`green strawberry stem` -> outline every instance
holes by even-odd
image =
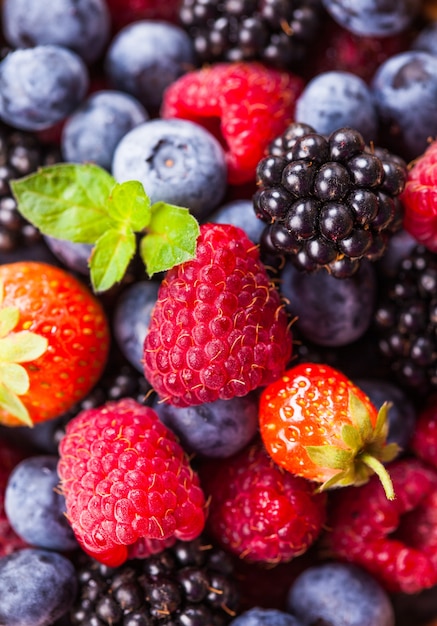
[[[395,494],[393,484],[389,474],[386,469],[384,465],[375,457],[368,453],[364,453],[360,455],[360,460],[369,467],[375,472],[379,478],[381,482],[388,500],[395,500]]]

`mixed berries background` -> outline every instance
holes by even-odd
[[[0,625],[9,626],[434,626],[437,616],[437,2],[425,0],[315,0],[50,0],[1,0],[0,5]]]

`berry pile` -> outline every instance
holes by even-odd
[[[365,626],[431,626],[437,622],[437,115],[436,9],[432,0],[361,0],[353,5],[341,0],[52,0],[49,11],[39,0],[0,0],[0,625],[11,626]]]

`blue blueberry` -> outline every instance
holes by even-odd
[[[317,345],[335,347],[347,345],[360,338],[370,326],[375,306],[377,282],[374,266],[369,262],[362,262],[359,269],[352,277],[340,280],[323,270],[313,273],[304,273],[295,268],[291,262],[287,262],[281,274],[280,291],[287,301],[286,308],[292,317],[297,317],[296,328],[305,338]]]
[[[134,96],[149,110],[157,110],[161,104],[163,95],[166,88],[189,69],[195,67],[195,54],[193,42],[187,33],[183,29],[176,25],[155,20],[142,20],[130,24],[121,29],[112,40],[107,52],[105,60],[105,73],[111,86],[116,89],[127,92]]]
[[[180,119],[153,119],[137,126],[122,138],[115,151],[112,166],[112,174],[119,183],[133,179],[141,182],[152,202],[163,201],[188,208],[197,219],[203,220],[222,202],[227,186],[227,169],[224,150],[212,134],[197,123]]]
[[[255,607],[244,612],[230,622],[230,626],[303,626],[301,622],[297,620],[297,618],[288,613],[276,609]]]
[[[213,213],[208,216],[208,222],[224,224],[230,224],[242,228],[246,233],[251,241],[257,244],[259,243],[261,235],[265,228],[265,223],[256,216],[252,200],[247,200],[241,199],[228,202],[216,209]]]
[[[25,48],[49,44],[59,45],[73,50],[88,63],[94,62],[100,58],[109,40],[111,24],[109,10],[105,0],[50,0],[50,6],[39,0],[3,0],[3,7],[2,14],[4,35],[9,44],[15,48]]]
[[[126,288],[119,297],[115,305],[113,320],[113,333],[119,348],[128,361],[140,372],[144,371],[143,361],[144,351],[143,346],[150,320],[152,310],[157,298],[159,286],[159,282],[150,280],[136,282]]]
[[[394,611],[390,599],[385,591],[370,574],[352,564],[331,562],[311,566],[299,574],[291,586],[287,599],[287,610],[298,618],[304,626],[319,624],[335,624],[335,626],[394,626]]]
[[[52,237],[44,236],[44,239],[48,247],[55,256],[61,263],[63,265],[73,271],[83,275],[89,275],[89,267],[88,262],[92,251],[93,245],[89,244],[84,244],[62,240]]]
[[[437,56],[437,21],[433,21],[426,24],[418,33],[411,42],[410,47],[411,50],[426,52],[431,54]]]
[[[358,35],[376,37],[394,35],[406,30],[412,25],[414,19],[418,12],[420,4],[415,0],[322,0],[322,4],[331,16],[344,28]]]
[[[58,492],[59,480],[57,469],[58,457],[54,455],[37,455],[26,458],[17,465],[10,474],[5,491],[5,511],[11,526],[21,538],[34,547],[60,551],[67,551],[76,549],[78,545],[74,534],[65,516],[66,509],[64,496]]]
[[[360,378],[354,381],[368,396],[378,410],[385,401],[391,402],[392,405],[388,413],[389,425],[388,442],[393,442],[398,444],[402,450],[406,450],[414,430],[417,416],[417,412],[413,403],[404,391],[398,386],[388,381],[377,378]]]
[[[67,118],[83,100],[88,89],[89,77],[86,66],[81,58],[75,53],[63,47],[52,45],[40,46],[32,48],[14,50],[8,54],[0,64],[0,118],[9,125],[18,129],[35,131],[46,129]]]
[[[435,110],[435,104],[437,100],[437,57],[425,52],[411,50],[394,55],[381,64],[374,75],[370,86],[373,93],[381,128],[382,143],[389,149],[398,154],[408,161],[420,156],[429,145],[429,137],[437,136],[437,116]]]
[[[295,118],[297,122],[306,123],[315,129],[318,133],[326,135],[342,127],[351,127],[359,131],[367,143],[376,139],[378,127],[378,118],[372,93],[367,84],[359,77],[349,72],[341,71],[329,71],[318,75],[309,81],[297,100]]]
[[[64,556],[58,553],[40,549],[28,548],[13,553],[0,559],[0,624],[7,626],[49,626],[69,611],[75,599],[78,586],[76,572],[71,562]]]
[[[258,395],[251,393],[243,397],[238,397],[228,400],[221,400],[190,407],[177,407],[156,401],[154,407],[161,421],[177,435],[186,449],[206,457],[223,458],[228,457],[236,453],[248,444],[255,435],[258,429]]]
[[[128,94],[113,90],[104,90],[92,93],[69,118],[63,128],[61,139],[61,150],[64,160],[70,162],[92,162],[109,171],[112,163],[113,154],[118,143],[131,129],[149,119],[148,114],[140,102]]]

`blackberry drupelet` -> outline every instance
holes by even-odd
[[[238,602],[238,592],[236,583],[232,576],[233,566],[229,556],[219,549],[199,539],[189,542],[179,541],[157,554],[141,559],[131,559],[118,568],[110,568],[81,553],[78,568],[79,590],[76,601],[70,613],[71,623],[76,626],[223,626],[229,623],[236,614]]]
[[[285,69],[294,69],[306,56],[307,51],[315,39],[321,25],[322,6],[319,0],[239,0],[182,0],[179,15],[180,25],[185,28],[193,40],[199,64],[221,61],[242,61],[257,60],[275,67]]]
[[[62,161],[59,149],[55,146],[42,144],[36,134],[10,129],[7,125],[0,124],[0,253],[9,253],[18,249],[39,241],[42,237],[38,230],[31,224],[18,212],[16,202],[11,192],[9,184],[11,180],[23,177],[35,171],[40,167]]]
[[[353,128],[341,128],[324,137],[307,124],[293,122],[283,134],[272,141],[268,155],[259,162],[257,169],[257,181],[258,189],[253,198],[255,214],[268,224],[261,236],[261,250],[266,254],[288,257],[299,270],[310,272],[324,268],[337,278],[350,277],[356,272],[363,257],[376,262],[384,253],[390,236],[401,228],[403,215],[402,206],[397,196],[403,191],[407,176],[407,165],[401,158],[384,149],[366,146],[362,135]]]
[[[400,262],[397,274],[386,282],[383,295],[375,310],[375,326],[378,333],[378,348],[386,359],[399,382],[421,395],[437,390],[437,255],[421,245],[416,245],[406,257]]]

